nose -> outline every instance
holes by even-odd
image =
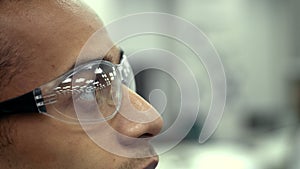
[[[146,101],[140,96],[135,93],[129,89],[123,86],[123,90],[122,103],[119,112],[112,120],[112,124],[117,131],[126,136],[134,138],[143,138],[152,137],[158,134],[161,130],[163,125],[163,121],[159,113]]]

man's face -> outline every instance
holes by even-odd
[[[76,61],[79,54],[85,43],[92,34],[103,26],[100,20],[83,5],[79,3],[60,1],[54,1],[50,2],[42,1],[27,3],[19,2],[17,6],[12,5],[8,7],[12,13],[7,15],[6,22],[1,24],[8,26],[6,30],[10,38],[19,46],[18,50],[26,53],[27,57],[15,76],[11,79],[9,84],[3,90],[1,101],[21,95],[58,77],[68,71]],[[5,118],[10,124],[10,137],[12,144],[3,151],[5,155],[1,163],[12,168],[36,168],[41,169],[52,168],[93,169],[106,168],[145,168],[149,165],[158,161],[157,157],[138,159],[132,159],[116,155],[105,150],[92,141],[80,125],[74,125],[62,122],[53,118],[37,114],[30,114],[26,115],[16,115]],[[159,133],[162,126],[162,122],[161,118],[145,123],[138,123],[127,119],[119,113],[106,123],[116,131],[123,135],[135,138],[142,138],[155,136]],[[120,62],[120,52],[118,48],[114,47],[107,53],[103,47],[114,46],[106,34],[101,34],[101,43],[91,47],[91,54],[81,62],[97,59],[100,56],[104,56],[104,59],[116,64]],[[156,111],[146,102],[140,97],[133,92],[129,91],[128,97],[137,110],[150,109],[146,114],[139,114],[139,117],[158,116]],[[108,136],[111,146],[117,147],[124,151],[134,144],[116,136]],[[125,112],[132,109],[128,109],[126,104],[122,104],[119,112],[129,113],[133,114],[138,112]],[[151,148],[145,148],[139,151],[151,151]],[[110,133],[104,130],[97,132],[102,133]],[[147,152],[135,152],[138,153],[149,153]],[[126,87],[122,90],[129,90]]]

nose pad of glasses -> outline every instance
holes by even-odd
[[[121,66],[118,67],[118,70],[120,73],[121,80],[122,84],[123,84],[128,87],[133,91],[135,92],[136,90],[136,86],[135,81],[134,74],[130,66],[129,64],[128,66],[128,63],[124,61],[124,62],[121,63]]]

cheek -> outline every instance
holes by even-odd
[[[79,168],[106,168],[102,166],[111,166],[115,165],[117,166],[125,159],[121,159],[103,150],[95,144],[92,141],[79,126],[72,125],[68,125],[55,121],[48,117],[30,118],[23,117],[18,119],[17,128],[17,133],[14,139],[15,148],[14,149],[16,160],[21,165],[27,165],[39,168]]]

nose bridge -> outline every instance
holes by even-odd
[[[120,108],[118,115],[117,113],[118,118],[114,119],[119,121],[114,124],[116,124],[119,131],[128,136],[133,137],[139,137],[147,135],[148,136],[152,136],[157,135],[160,131],[162,127],[163,123],[162,119],[159,113],[147,102],[141,97],[129,89],[127,87],[123,86],[123,91],[122,104]]]

